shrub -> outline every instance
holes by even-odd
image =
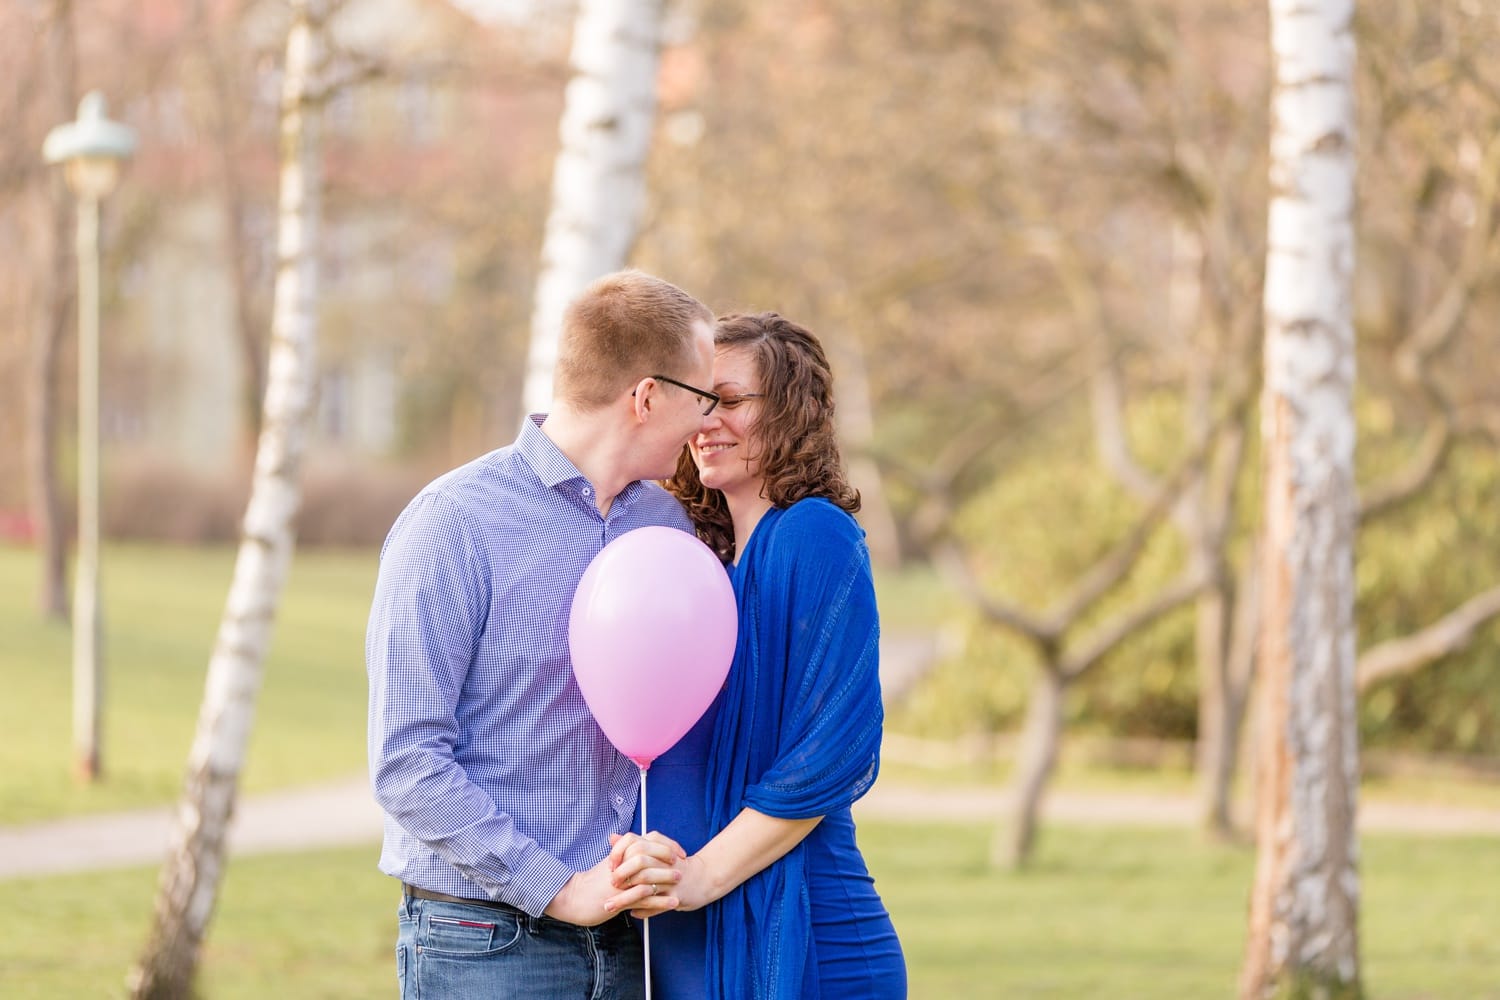
[[[209,475],[176,464],[147,458],[135,458],[115,463],[103,488],[103,534],[111,539],[157,541],[179,544],[230,544],[238,539],[249,491],[248,475]],[[371,546],[380,544],[400,510],[429,478],[424,472],[406,468],[385,468],[360,463],[318,460],[306,464],[302,485],[302,502],[296,525],[298,543],[311,546]]]

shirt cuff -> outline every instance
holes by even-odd
[[[501,894],[501,900],[523,910],[533,916],[541,916],[552,900],[576,872],[571,868],[539,847],[528,852],[513,869],[514,873],[509,885]]]

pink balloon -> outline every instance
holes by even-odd
[[[737,615],[733,588],[720,561],[704,543],[688,533],[659,525],[632,530],[606,545],[586,568],[573,598],[569,626],[569,643],[576,681],[597,723],[618,750],[644,768],[678,742],[707,710],[722,687],[733,656],[737,632]]]

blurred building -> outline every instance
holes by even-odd
[[[508,291],[529,286],[539,242],[513,238],[511,224],[539,231],[545,208],[532,191],[555,144],[558,86],[546,67],[560,41],[552,31],[525,32],[508,22],[491,27],[444,0],[348,0],[330,24],[335,72],[359,81],[333,90],[323,112],[325,190],[320,252],[319,397],[313,447],[316,461],[377,462],[432,448],[478,447],[454,436],[485,437],[492,423],[510,423],[512,353]],[[275,273],[280,74],[286,14],[281,3],[209,4],[204,21],[190,23],[180,5],[160,1],[139,6],[132,28],[147,48],[172,52],[163,69],[120,113],[142,133],[141,155],[111,212],[112,289],[103,420],[114,460],[185,469],[206,477],[243,473],[252,452],[248,336],[264,359]]]

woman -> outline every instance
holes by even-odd
[[[846,481],[835,438],[830,367],[821,345],[808,331],[772,312],[720,319],[715,336],[714,389],[722,399],[688,448],[669,487],[687,507],[701,537],[727,562],[739,608],[739,640],[724,692],[701,728],[657,762],[670,765],[652,791],[650,820],[662,830],[715,836],[669,869],[632,851],[633,835],[615,846],[617,887],[654,883],[679,898],[679,912],[652,919],[653,984],[659,997],[878,998],[906,996],[905,966],[899,942],[858,849],[849,806],[875,782],[883,717],[878,684],[878,620],[867,548],[853,514],[860,496]],[[697,934],[706,936],[704,962],[682,960]],[[706,908],[704,924],[691,923]]]

